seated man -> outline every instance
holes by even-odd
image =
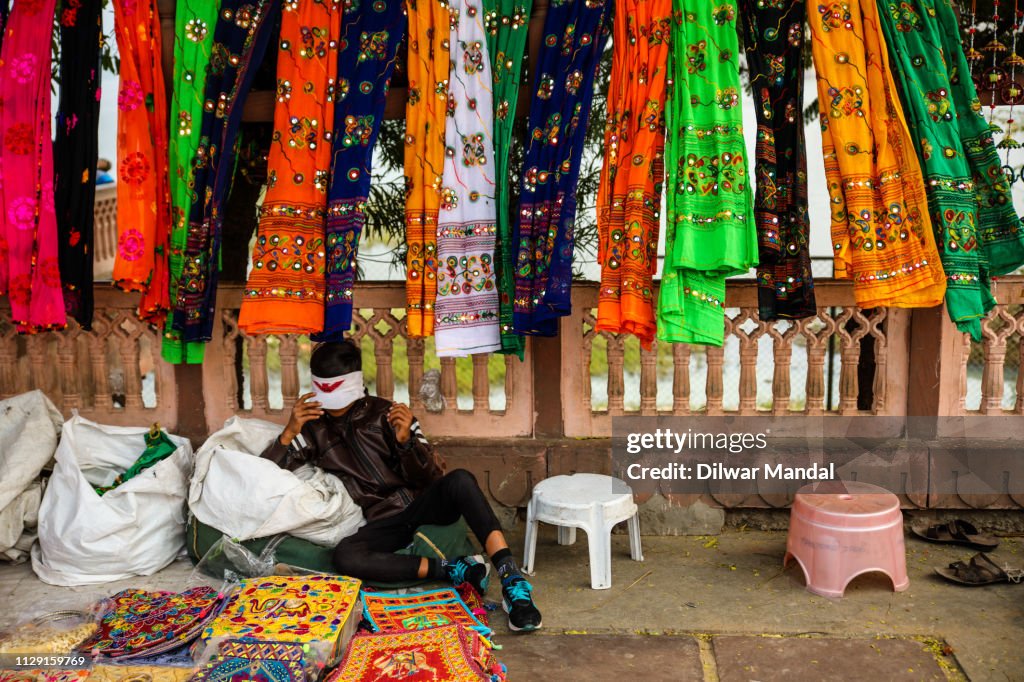
[[[314,392],[299,397],[283,432],[261,455],[290,470],[309,462],[340,478],[356,503],[361,507],[368,522],[354,535],[343,540],[334,551],[334,564],[340,574],[373,581],[396,582],[418,579],[448,580],[454,584],[469,582],[482,593],[486,588],[486,566],[466,556],[444,561],[392,553],[410,544],[419,525],[450,525],[463,516],[492,561],[502,583],[503,602],[512,631],[529,631],[541,628],[542,618],[532,599],[532,586],[521,576],[493,511],[471,472],[461,469],[444,474],[444,462],[432,449],[408,407],[368,395],[363,385],[360,348],[349,340],[316,346],[310,361]]]

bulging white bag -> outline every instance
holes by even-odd
[[[178,447],[173,454],[100,497],[93,487],[112,484],[115,478],[135,463],[145,448],[146,427],[119,427],[98,424],[75,414],[64,426],[55,457],[56,463],[40,507],[38,531],[39,541],[32,551],[32,566],[39,578],[50,584],[68,586],[107,582],[139,575],[150,575],[170,564],[184,548],[185,506],[193,460],[192,447],[186,439],[170,434],[170,438]]]
[[[63,421],[61,414],[42,391],[36,390],[0,401],[0,558],[15,561],[23,561],[35,537],[34,533],[42,492],[42,485],[39,479],[40,473],[53,457]]]
[[[365,524],[361,509],[352,499],[341,480],[316,467],[304,466],[293,474],[258,456],[281,432],[282,426],[267,421],[231,417],[221,430],[210,436],[196,454],[196,464],[189,494],[189,508],[198,520],[234,539],[242,541],[285,533],[330,548]]]

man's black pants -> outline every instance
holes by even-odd
[[[417,579],[421,560],[419,556],[399,555],[392,553],[411,544],[418,527],[425,525],[451,525],[463,516],[483,547],[492,531],[501,530],[499,522],[472,473],[458,468],[434,482],[420,493],[409,506],[397,514],[367,523],[355,534],[341,541],[334,551],[334,564],[339,573],[356,578],[384,582],[400,582]]]

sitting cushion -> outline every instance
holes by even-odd
[[[476,554],[477,550],[469,540],[467,524],[462,519],[449,526],[424,525],[418,529],[411,545],[395,553],[439,559],[451,558]],[[321,573],[335,573],[332,558],[335,549],[321,546],[298,538],[287,536],[277,547],[274,554],[276,562],[286,564]],[[188,524],[186,541],[189,557],[195,565],[223,535],[219,530],[200,522],[193,517]],[[259,555],[273,538],[267,536],[240,543],[252,553]],[[374,586],[395,589],[421,584],[426,581],[417,580],[400,583],[368,583]]]

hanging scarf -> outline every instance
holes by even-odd
[[[173,327],[187,343],[211,340],[215,315],[223,218],[220,209],[227,199],[235,166],[235,155],[243,108],[254,78],[269,45],[280,10],[280,0],[223,0],[214,32],[206,78],[200,135],[192,164],[192,190],[180,277],[177,284],[173,315]]]
[[[667,341],[721,346],[724,340],[724,306],[726,277],[744,273],[757,264],[757,242],[743,130],[738,63],[737,9],[734,0],[714,4],[698,0],[677,0],[677,20],[673,27],[671,72],[675,83],[669,106],[667,160],[669,176],[667,236],[664,272],[659,296],[658,338]]]
[[[0,293],[7,293],[13,322],[22,333],[62,328],[66,322],[59,268],[53,180],[54,172],[51,138],[51,32],[56,0],[17,0],[10,15],[0,58],[0,216]]]
[[[499,299],[501,353],[518,355],[522,360],[525,347],[525,338],[513,332],[514,265],[513,258],[515,251],[512,241],[512,217],[510,213],[510,158],[520,86],[522,61],[525,54],[532,6],[532,0],[484,0],[485,26],[487,33],[487,48],[492,70],[494,117],[495,196],[497,229],[494,260]]]
[[[74,317],[83,329],[90,330],[93,314],[93,256],[94,208],[98,152],[101,71],[100,52],[102,41],[102,0],[67,0],[59,17],[61,51],[59,104],[56,119],[56,133],[54,145],[54,160],[56,171],[55,207],[57,216],[59,260],[66,312]]]
[[[924,181],[897,95],[879,24],[874,0],[857,0],[816,9],[809,18],[817,78],[826,176],[832,207],[832,232],[836,279],[853,279],[857,306],[928,307],[940,304],[945,291],[945,278],[940,264],[925,195]]]
[[[168,113],[161,61],[161,29],[155,0],[114,0],[115,29],[120,57],[120,81],[118,97],[118,165],[117,203],[118,245],[113,272],[114,282],[125,291],[143,291],[138,312],[140,318],[154,324],[161,323],[169,306],[169,277],[167,260],[170,232],[170,210],[168,158]]]
[[[324,324],[325,249],[324,237],[330,167],[338,41],[340,37],[341,5],[313,0],[296,0],[283,4],[277,74],[278,87],[275,126],[268,164],[268,186],[261,212],[253,258],[253,268],[246,287],[238,327],[250,334],[320,332]]]
[[[200,141],[207,70],[219,7],[218,0],[184,0],[177,4],[175,12],[174,71],[170,129],[170,183],[172,222],[169,259],[169,295],[172,307],[176,304],[178,287],[184,265],[183,260],[192,201],[196,199],[193,160]],[[195,342],[183,342],[180,333],[173,329],[172,321],[168,321],[165,326],[161,355],[170,363],[201,363],[203,358],[204,344]]]
[[[591,106],[596,71],[607,40],[613,5],[606,0],[578,0],[552,5],[545,20],[543,45],[539,56],[529,119],[530,138],[525,156],[520,209],[512,240],[516,253],[516,267],[513,327],[517,333],[552,336],[557,333],[559,318],[570,314],[573,249],[573,227],[576,209],[576,192],[586,128]]]
[[[644,348],[650,348],[656,332],[652,278],[656,271],[664,163],[665,111],[672,0],[616,0],[616,14],[620,19],[614,23],[613,62],[608,97],[608,116],[605,133],[605,151],[597,204],[599,239],[598,261],[601,266],[597,330],[636,335]]]
[[[335,138],[326,232],[327,272],[324,331],[317,341],[338,341],[351,328],[353,310],[352,306],[358,244],[365,221],[365,206],[370,189],[373,151],[381,125],[390,81],[396,65],[396,52],[406,32],[404,0],[380,0],[376,2],[359,2],[348,5],[342,19],[342,48],[339,54],[339,81],[334,114]]]
[[[754,0],[740,0],[739,5],[744,22],[744,40],[758,124],[754,174],[756,186],[754,209],[759,245],[759,267],[757,272],[760,320],[805,318],[816,314],[809,245],[808,195],[803,113],[803,89],[804,71],[802,55],[806,1],[796,0],[781,5]]]
[[[452,0],[450,7],[452,22],[450,34],[452,63],[449,79],[445,155],[437,241],[437,298],[435,308],[435,349],[438,357],[461,357],[477,353],[488,353],[501,349],[498,319],[498,299],[494,268],[496,221],[494,192],[492,79],[480,0]]]
[[[1010,190],[979,101],[959,36],[957,19],[947,0],[904,0],[899,3],[879,0],[879,14],[912,139],[921,143],[916,146],[927,184],[928,202],[946,276],[946,303],[950,315],[961,331],[969,332],[976,341],[982,341],[981,320],[996,302],[991,292],[991,277],[1010,273],[1024,264],[1024,234],[1013,206]]]
[[[445,117],[449,71],[450,22],[448,4],[440,0],[406,0],[409,30],[407,67],[409,90],[406,117],[405,153],[407,272],[407,331],[410,338],[429,337],[434,333],[434,306],[437,290],[436,232],[443,177],[445,141]]]

